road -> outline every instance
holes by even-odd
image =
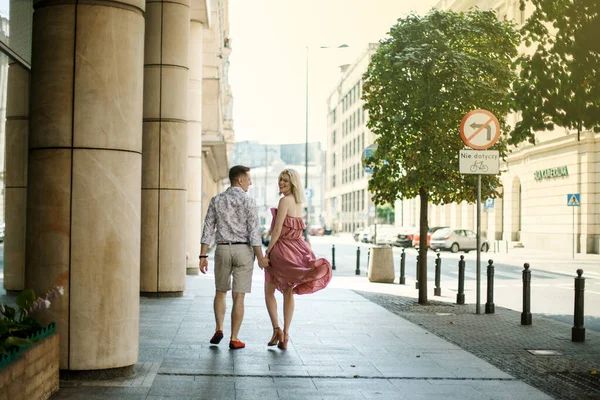
[[[542,314],[554,319],[572,324],[574,305],[574,279],[577,275],[576,270],[580,268],[584,271],[585,282],[585,328],[600,331],[600,280],[600,255],[590,255],[574,260],[569,258],[570,255],[533,252],[522,249],[509,249],[509,253],[481,253],[481,312],[484,313],[487,293],[486,271],[489,258],[494,260],[495,271],[494,294],[494,305],[516,310],[522,312],[522,279],[523,263],[529,263],[531,272],[531,313]],[[336,237],[310,237],[315,255],[332,260],[332,245],[335,245],[335,263],[334,280],[350,283],[352,278],[365,280],[369,245],[355,242],[350,236]],[[461,255],[465,257],[465,295],[467,303],[476,303],[476,252],[453,254],[449,252],[441,252],[441,279],[442,297],[433,297],[436,252],[428,251],[428,298],[455,302],[458,288],[458,262]],[[401,248],[393,248],[396,275],[396,286],[403,286],[401,294],[418,298],[418,292],[415,288],[416,259],[417,251],[412,248],[406,249],[406,285],[398,285],[399,277]],[[355,276],[357,253],[360,248],[360,276]],[[386,294],[391,284],[378,284]]]

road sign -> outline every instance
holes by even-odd
[[[483,151],[479,150],[460,150],[459,155],[459,172],[462,174],[477,174],[481,175],[486,174],[490,174],[494,175],[499,173],[499,151],[495,150],[487,150]]]
[[[567,205],[570,206],[581,206],[580,195],[579,193],[575,193],[573,194],[568,194],[567,197]]]
[[[366,159],[370,158],[373,154],[377,148],[378,146],[377,144],[373,144],[364,149],[364,150],[362,158],[362,161],[365,173],[372,174],[374,169],[364,166]]]
[[[488,209],[493,208],[494,208],[495,202],[494,198],[488,198],[484,203],[484,208]]]
[[[305,188],[304,191],[305,196],[307,200],[311,200],[312,198],[312,189],[310,188]]]
[[[500,125],[496,117],[490,112],[486,110],[479,109],[467,113],[461,122],[460,129],[461,137],[465,144],[475,150],[482,150],[487,149],[493,146],[499,138],[500,130]]]

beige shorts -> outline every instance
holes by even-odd
[[[248,245],[238,245],[218,244],[215,253],[215,286],[217,291],[228,291],[232,289],[232,276],[233,278],[233,292],[250,293],[251,291],[253,266],[254,266],[254,253],[252,248]]]

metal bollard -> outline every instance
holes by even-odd
[[[419,289],[419,283],[418,285],[419,277],[419,256],[417,253],[416,260],[416,274],[415,289]]]
[[[399,284],[405,284],[405,267],[406,257],[405,250],[403,247],[402,249],[400,261],[400,277]]]
[[[336,270],[335,257],[335,245],[332,245],[332,270]]]
[[[494,268],[493,261],[491,258],[488,262],[487,273],[487,301],[485,305],[485,314],[491,314],[495,313],[494,294],[493,295],[494,283]]]
[[[527,263],[524,264],[524,269],[522,274],[523,278],[523,311],[521,315],[521,325],[532,325],[532,316],[530,310],[530,295],[531,275],[531,271],[529,271],[530,265]]]
[[[458,265],[458,287],[457,300],[457,304],[462,305],[466,304],[465,303],[464,285],[465,275],[465,266],[464,255],[461,255],[460,258]]]
[[[356,266],[355,275],[360,275],[360,247],[357,247],[356,256],[357,254],[356,261]]]
[[[439,250],[437,253],[437,257],[435,260],[435,281],[434,296],[441,296],[440,278],[441,272],[441,260]]]
[[[583,272],[582,268],[577,270],[578,277],[575,278],[575,290],[574,321],[574,325],[572,328],[572,342],[585,342],[584,314],[584,300],[585,282],[585,278],[582,277]]]
[[[371,248],[369,246],[368,250],[367,259],[367,269],[366,267],[367,271],[366,274],[368,277],[368,272],[370,268],[370,252]]]

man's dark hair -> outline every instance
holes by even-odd
[[[232,183],[241,176],[247,174],[250,170],[251,169],[247,167],[242,165],[238,165],[231,167],[229,171],[229,179],[231,183]]]

